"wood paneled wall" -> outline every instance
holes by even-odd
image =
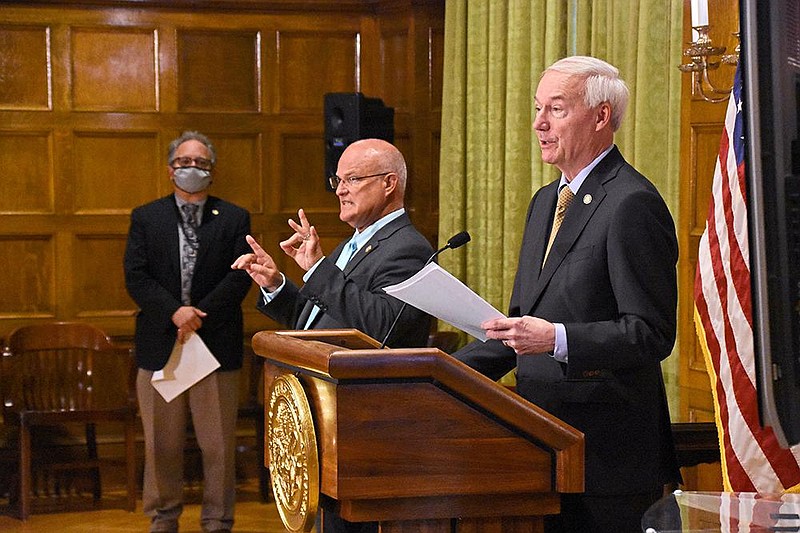
[[[691,92],[690,74],[684,74],[682,99],[680,208],[678,231],[680,249],[679,268],[679,301],[680,405],[679,422],[714,422],[714,411],[709,379],[693,321],[694,300],[693,296],[698,246],[706,222],[716,159],[719,149],[727,103],[709,103]],[[708,0],[711,42],[727,47],[728,53],[732,53],[739,41],[733,34],[739,30],[739,0]],[[684,472],[685,484],[693,490],[721,490],[720,464],[704,464]],[[735,69],[724,64],[710,75],[717,87],[726,88],[732,85]],[[684,42],[691,42],[690,11],[690,0],[684,0]]]
[[[166,168],[166,145],[185,128],[206,132],[218,148],[218,163],[212,193],[246,207],[252,214],[253,232],[290,276],[299,281],[301,272],[276,246],[291,233],[286,222],[302,206],[320,232],[324,249],[329,250],[353,230],[338,220],[338,201],[324,186],[323,95],[328,92],[362,92],[395,108],[395,140],[410,164],[407,208],[418,227],[436,245],[438,221],[438,174],[445,0],[292,0],[212,0],[205,2],[183,0],[35,1],[3,3],[0,13],[0,338],[17,325],[36,321],[77,319],[92,322],[114,335],[132,334],[135,306],[124,288],[122,261],[131,208],[172,192]],[[252,289],[244,305],[247,332],[277,327],[254,309],[257,291]]]

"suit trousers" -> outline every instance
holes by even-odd
[[[214,372],[168,403],[151,384],[152,371],[139,369],[137,377],[137,392],[144,432],[145,448],[145,461],[143,495],[143,511],[152,518],[150,531],[177,531],[179,518],[183,508],[183,487],[184,453],[187,435],[187,411],[191,413],[194,430],[202,454],[203,474],[203,499],[201,513],[201,528],[206,531],[232,527],[234,518],[235,488],[235,434],[239,392],[238,388],[239,370]]]

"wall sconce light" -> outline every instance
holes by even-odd
[[[683,52],[683,56],[691,58],[691,62],[682,64],[678,67],[683,73],[692,72],[692,94],[701,96],[706,102],[717,103],[726,101],[732,88],[720,89],[711,82],[708,72],[719,68],[720,64],[734,65],[738,63],[740,48],[740,41],[737,45],[734,54],[725,54],[726,48],[715,46],[709,38],[708,0],[691,0],[691,20],[693,31],[693,40]],[[739,41],[739,32],[733,33]]]

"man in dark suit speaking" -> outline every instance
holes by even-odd
[[[310,224],[303,210],[298,210],[299,222],[288,221],[295,233],[279,245],[305,272],[302,289],[282,274],[272,259],[252,237],[246,238],[254,251],[237,259],[232,268],[246,270],[263,291],[257,307],[279,323],[297,329],[355,328],[380,341],[384,338],[403,304],[382,289],[405,280],[420,270],[433,252],[431,245],[413,226],[403,206],[407,175],[404,157],[391,143],[377,139],[364,139],[349,145],[340,157],[337,175],[330,178],[340,204],[340,219],[356,229],[352,238],[341,242],[331,254],[326,256],[321,248],[316,228]],[[414,308],[407,307],[386,344],[399,347],[418,347],[426,344],[430,328],[430,316]]]
[[[585,433],[585,494],[562,495],[562,514],[547,520],[547,532],[639,532],[642,513],[661,496],[664,484],[679,480],[660,362],[670,354],[676,335],[677,282],[675,268],[678,250],[673,220],[656,187],[624,160],[613,141],[626,109],[629,91],[614,67],[596,58],[576,56],[557,61],[542,74],[536,93],[534,126],[543,160],[561,170],[561,178],[540,189],[530,202],[508,317],[482,323],[490,340],[485,343],[475,341],[453,356],[496,380],[516,366],[517,393]]]
[[[431,245],[413,226],[403,206],[408,172],[403,156],[392,144],[376,138],[355,141],[344,150],[338,163],[337,174],[329,178],[340,203],[340,219],[355,229],[353,237],[340,243],[332,253],[326,256],[321,248],[316,228],[310,224],[302,208],[298,213],[299,221],[288,221],[295,234],[280,243],[281,249],[305,271],[302,289],[282,274],[273,260],[251,236],[247,238],[253,252],[237,259],[231,267],[246,270],[261,288],[262,294],[258,304],[259,310],[278,322],[294,329],[355,328],[380,341],[385,338],[402,307],[402,302],[387,294],[383,288],[405,280],[421,270],[433,253]],[[418,347],[426,344],[431,324],[431,316],[409,306],[402,313],[386,344],[396,347]],[[336,515],[332,500],[322,499],[325,531],[377,532],[376,523],[349,523]]]
[[[168,151],[168,171],[175,193],[133,209],[124,261],[127,290],[140,309],[136,319],[135,350],[138,368],[137,391],[145,438],[144,512],[152,518],[150,532],[177,532],[183,501],[183,472],[187,405],[202,454],[204,479],[201,525],[204,532],[229,532],[233,524],[235,495],[235,431],[238,402],[238,378],[243,356],[243,320],[241,303],[253,282],[243,272],[230,271],[230,262],[247,250],[245,237],[250,231],[250,216],[248,211],[208,194],[216,158],[215,149],[207,137],[197,132],[185,132],[170,144]],[[169,402],[165,401],[151,384],[153,373],[166,365],[176,340],[183,343],[193,334],[198,334],[221,365],[218,369]]]

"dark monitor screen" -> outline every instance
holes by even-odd
[[[755,351],[757,364],[759,403],[762,425],[771,426],[783,447],[800,442],[800,137],[798,130],[800,107],[800,0],[741,0],[741,14],[743,99],[746,185],[748,194],[748,219]]]

